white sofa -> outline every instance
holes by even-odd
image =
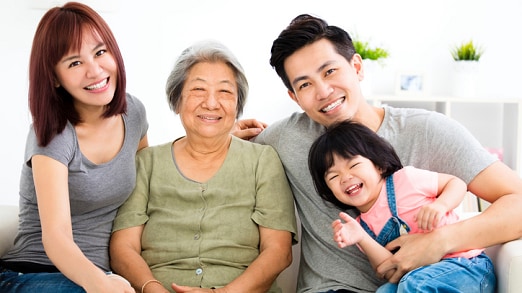
[[[498,282],[497,293],[513,293],[522,292],[522,239],[487,248],[487,253],[493,260],[497,274]],[[18,207],[10,205],[0,205],[0,258],[11,247],[17,230],[18,220]],[[300,247],[297,245],[293,247],[294,260],[293,264],[282,273],[278,279],[279,284],[282,288],[284,293],[295,293],[297,273],[299,263]]]

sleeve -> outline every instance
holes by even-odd
[[[73,132],[72,127],[68,122],[63,131],[55,136],[49,143],[47,146],[43,147],[39,145],[37,139],[33,126],[31,125],[26,141],[25,156],[25,162],[27,166],[32,167],[31,160],[34,155],[43,155],[58,161],[66,166],[73,171],[78,171],[82,169],[81,166],[70,166],[70,162],[77,156],[77,141]]]
[[[136,159],[136,166],[137,170],[136,185],[133,191],[127,200],[119,209],[113,224],[113,232],[118,230],[138,226],[146,223],[149,218],[147,213],[147,209],[149,198],[149,186],[150,182],[149,169],[150,171],[149,164],[151,164],[150,148],[146,148],[138,152]]]
[[[494,156],[490,154],[464,126],[452,119],[439,113],[433,113],[427,123],[426,139],[430,147],[430,168],[428,169],[442,173],[446,173],[454,175],[464,180],[468,184],[480,172],[497,160]]]
[[[128,117],[134,118],[138,121],[135,121],[135,126],[139,127],[140,133],[140,139],[144,137],[147,133],[149,125],[148,122],[146,113],[146,109],[143,103],[136,97],[132,95],[128,94],[127,94],[129,106],[129,111],[132,111],[132,113],[129,113]]]
[[[293,195],[286,176],[283,167],[277,154],[273,148],[266,145],[260,157],[256,175],[257,186],[256,205],[252,218],[258,225],[269,228],[279,230],[285,230],[291,232],[293,237],[293,244],[297,243],[297,228]]]
[[[268,145],[273,145],[271,146],[277,145],[280,139],[278,138],[282,135],[281,134],[285,128],[287,123],[287,119],[284,119],[277,121],[262,131],[262,132],[252,139],[252,141],[259,144]]]
[[[394,176],[394,183],[398,191],[399,190],[411,190],[413,194],[421,194],[427,197],[432,198],[437,197],[438,185],[438,173],[423,169],[419,169],[412,166],[406,166],[400,170],[396,174],[400,176]]]

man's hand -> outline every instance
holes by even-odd
[[[396,283],[401,279],[404,274],[419,267],[435,263],[441,260],[446,253],[443,243],[441,235],[437,235],[441,229],[437,229],[432,232],[428,233],[409,234],[403,235],[387,244],[386,248],[391,251],[400,248],[395,254],[380,264],[377,268],[377,275],[383,277],[387,277],[389,282]],[[395,272],[390,276],[386,272],[395,269]]]
[[[231,132],[231,134],[239,138],[246,140],[250,140],[256,136],[265,129],[268,125],[255,119],[246,119],[242,120],[237,120]]]

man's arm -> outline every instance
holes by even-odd
[[[518,224],[522,222],[522,179],[511,169],[501,162],[497,161],[478,174],[468,185],[469,191],[481,198],[492,203],[487,209],[478,216],[456,223],[439,228],[429,233],[404,235],[386,245],[388,249],[401,248],[394,255],[385,261],[377,268],[377,272],[381,275],[392,269],[397,269],[389,281],[396,282],[407,272],[424,265],[435,263],[441,259],[445,254],[469,249],[486,247],[502,243],[522,237],[522,225]]]

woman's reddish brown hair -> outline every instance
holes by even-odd
[[[60,7],[52,8],[42,17],[36,31],[33,41],[29,65],[29,107],[32,115],[33,125],[39,145],[46,146],[55,136],[63,131],[68,120],[74,125],[82,121],[73,104],[73,97],[62,87],[56,87],[57,80],[54,68],[63,57],[72,50],[79,50],[82,43],[82,29],[89,28],[106,46],[107,50],[114,58],[118,68],[115,93],[112,101],[108,104],[103,116],[108,117],[126,112],[126,79],[124,63],[120,50],[113,34],[109,27],[102,17],[91,8],[81,3],[70,2]]]

